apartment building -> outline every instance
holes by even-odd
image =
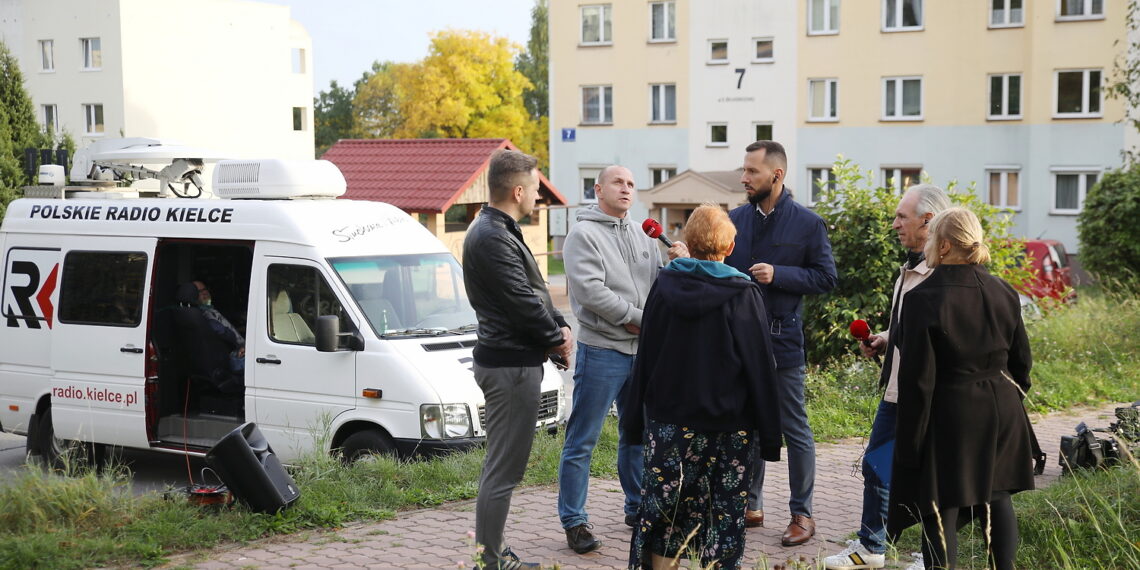
[[[0,0],[0,37],[18,59],[41,123],[57,133],[69,132],[81,148],[99,139],[117,137],[149,137],[171,139],[241,157],[314,158],[311,40],[302,26],[290,18],[290,8],[239,0]]]
[[[925,172],[939,185],[955,179],[961,184],[977,183],[977,195],[1011,214],[1016,236],[1059,239],[1074,253],[1078,248],[1076,220],[1086,193],[1105,171],[1119,166],[1127,135],[1122,102],[1105,98],[1104,87],[1112,73],[1114,59],[1125,46],[1127,2],[1096,0],[809,0],[797,16],[800,33],[797,90],[801,102],[796,157],[803,177],[829,180],[831,164],[840,153],[872,172],[878,182],[904,188]]]

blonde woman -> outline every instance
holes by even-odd
[[[703,567],[738,568],[744,551],[745,512],[755,433],[764,459],[779,459],[780,427],[771,343],[760,288],[745,275],[722,262],[733,249],[736,230],[725,210],[709,203],[694,210],[683,232],[691,257],[674,260],[660,272],[645,302],[639,348],[621,422],[624,432],[644,443],[644,470],[641,502],[631,543],[630,568],[673,568],[675,560],[698,556]]]
[[[949,208],[933,218],[925,250],[926,262],[935,268],[929,278],[909,292],[902,314],[897,431],[888,530],[893,538],[908,526],[921,522],[923,529],[923,561],[926,568],[955,568],[957,549],[957,529],[976,517],[987,541],[991,564],[998,569],[1012,569],[1018,541],[1017,523],[1009,495],[1033,488],[1033,431],[1021,401],[1030,384],[1031,355],[1017,294],[1006,282],[988,273],[983,264],[990,258],[978,217],[964,208]]]

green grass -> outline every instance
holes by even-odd
[[[324,455],[308,456],[292,470],[302,495],[295,505],[275,516],[252,513],[243,507],[222,510],[195,507],[182,500],[164,500],[158,493],[136,497],[129,490],[129,474],[118,468],[102,475],[84,470],[71,477],[48,474],[33,466],[12,476],[0,489],[0,568],[78,568],[127,565],[156,566],[171,554],[310,529],[331,529],[356,520],[383,520],[403,510],[474,498],[483,455],[482,449],[431,460],[399,461],[381,457],[346,467]],[[1048,318],[1029,324],[1035,359],[1033,389],[1027,401],[1032,410],[1044,412],[1084,403],[1133,400],[1140,391],[1140,372],[1127,366],[1140,358],[1140,300],[1133,297],[1107,297],[1083,291],[1079,304],[1051,311]],[[1046,490],[1015,495],[1023,539],[1018,566],[1026,568],[1136,568],[1140,541],[1140,469],[1131,468],[1068,477]],[[853,355],[822,367],[809,367],[807,382],[808,409],[817,439],[826,440],[867,434],[878,402],[878,370],[874,363]],[[522,485],[548,485],[555,482],[563,437],[539,431]],[[605,424],[591,468],[592,476],[616,478],[617,423],[611,419]],[[967,531],[961,542],[963,567],[981,567],[980,539]],[[918,550],[917,535],[908,534],[899,548],[902,553]]]

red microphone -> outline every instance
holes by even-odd
[[[651,238],[658,239],[668,247],[672,247],[673,243],[668,237],[663,234],[663,227],[659,222],[651,218],[647,218],[642,224],[642,228],[646,235]]]
[[[852,321],[849,328],[851,335],[862,342],[864,346],[871,347],[871,342],[870,338],[871,332],[868,324],[865,320],[857,319]],[[877,354],[874,359],[881,364],[881,360]]]

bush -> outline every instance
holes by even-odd
[[[866,320],[874,332],[887,329],[893,284],[906,253],[891,228],[899,197],[892,189],[875,186],[871,183],[871,173],[860,171],[858,166],[840,156],[833,167],[836,179],[833,187],[824,186],[814,209],[827,224],[839,278],[837,287],[829,294],[805,296],[804,312],[807,359],[814,364],[822,364],[852,351],[853,343],[848,330],[849,323],[856,318]],[[944,188],[955,205],[966,207],[978,215],[989,242],[992,260],[988,267],[991,272],[1017,286],[1030,278],[1029,271],[1017,266],[1023,250],[1022,241],[1009,238],[1011,218],[978,198],[972,184],[962,192],[956,192],[957,181],[950,181]]]
[[[1136,221],[1140,213],[1140,165],[1133,165],[1128,169],[1109,172],[1088,192],[1081,212],[1078,217],[1078,229],[1080,245],[1080,258],[1083,267],[1100,278],[1116,280],[1124,284],[1137,285],[1140,278],[1140,225]]]

